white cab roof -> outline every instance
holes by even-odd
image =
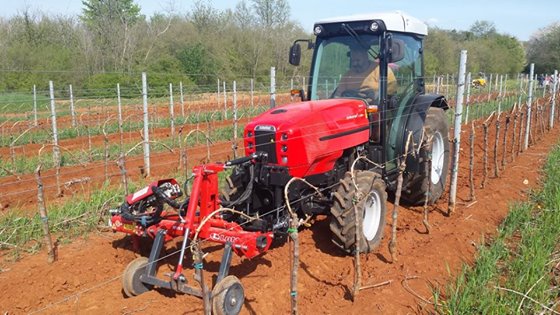
[[[375,20],[383,20],[388,31],[394,31],[412,33],[427,35],[428,31],[426,24],[420,20],[405,13],[398,11],[393,12],[388,12],[370,13],[330,18],[318,21],[314,24],[334,23]]]

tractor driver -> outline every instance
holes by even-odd
[[[379,92],[380,74],[378,63],[369,59],[367,49],[360,47],[352,47],[350,53],[350,68],[341,79],[339,84],[332,97],[342,97],[346,96],[351,97],[361,97],[367,99],[369,102],[374,101],[374,97],[373,93]],[[388,95],[394,95],[397,91],[397,85],[395,76],[390,67],[387,74],[388,80],[387,91]]]

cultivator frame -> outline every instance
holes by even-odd
[[[194,167],[193,174],[192,194],[182,204],[174,200],[182,194],[175,179],[160,180],[137,192],[128,196],[120,209],[112,210],[112,216],[109,223],[114,232],[121,232],[132,235],[136,243],[139,236],[148,236],[154,239],[149,258],[140,257],[130,263],[125,270],[123,277],[123,292],[130,297],[141,294],[155,286],[203,298],[208,301],[212,300],[214,313],[221,314],[237,313],[243,304],[244,294],[240,281],[234,276],[228,274],[233,253],[249,258],[253,258],[267,251],[274,237],[273,232],[247,231],[238,223],[225,220],[222,213],[236,211],[221,207],[218,189],[218,174],[226,168],[247,163],[253,163],[256,156],[252,155],[227,162],[207,164]],[[197,261],[198,240],[209,241],[225,245],[214,290],[206,297],[202,275],[202,254]],[[157,263],[165,243],[178,237],[183,237],[179,259],[173,274],[166,280],[156,277]],[[186,251],[190,246],[193,251],[193,266],[195,270],[195,279],[200,283],[201,288],[189,286],[183,272],[183,262]],[[177,210],[173,212],[163,211],[164,203]]]

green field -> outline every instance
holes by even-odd
[[[558,144],[549,156],[543,172],[546,176],[541,189],[532,193],[529,201],[513,205],[508,216],[498,228],[498,234],[488,246],[480,246],[476,261],[473,266],[465,265],[455,281],[434,293],[438,313],[447,314],[548,314],[558,310],[559,279],[560,248],[559,243],[560,235],[560,147]]]

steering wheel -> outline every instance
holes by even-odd
[[[358,89],[349,89],[347,90],[346,90],[341,93],[341,97],[345,97],[358,98],[364,99],[369,103],[375,102],[373,101],[376,100],[376,92],[372,89],[356,90]]]

